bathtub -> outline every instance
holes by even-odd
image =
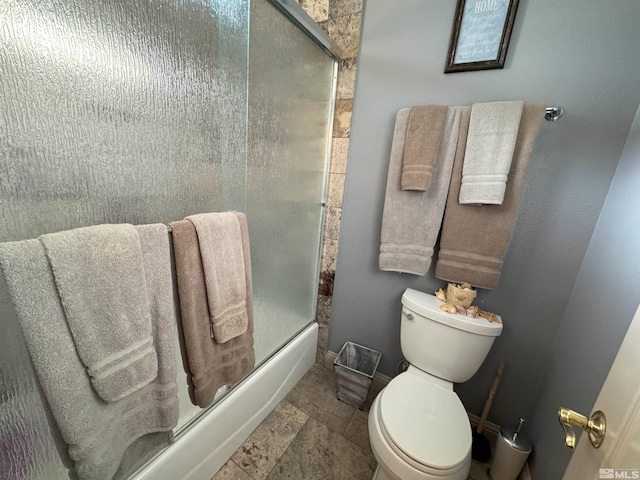
[[[204,415],[177,435],[172,444],[132,476],[131,480],[209,480],[226,462],[251,433],[285,396],[315,362],[318,331],[318,323],[313,323],[295,337],[266,362],[251,374]]]

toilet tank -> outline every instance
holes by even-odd
[[[456,383],[465,382],[474,375],[484,360],[495,339],[502,331],[502,323],[492,322],[479,317],[474,319],[463,315],[446,313],[439,308],[443,303],[433,295],[407,288],[402,297],[401,334],[401,346],[404,357],[412,365],[434,376]]]

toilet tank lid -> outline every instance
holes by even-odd
[[[440,307],[443,303],[433,295],[407,288],[402,297],[402,304],[416,313],[437,322],[465,331],[487,336],[500,336],[503,326],[501,322],[490,322],[482,317],[472,318],[464,315],[447,313],[441,310]]]

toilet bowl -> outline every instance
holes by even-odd
[[[378,465],[372,480],[466,480],[471,464],[472,433],[468,416],[462,402],[453,389],[453,384],[466,381],[475,373],[485,358],[494,340],[502,332],[502,323],[491,323],[484,319],[444,313],[440,308],[441,302],[431,295],[408,288],[402,296],[401,335],[402,352],[410,365],[407,371],[395,377],[379,394],[372,404],[368,419],[370,444]]]
[[[369,435],[373,453],[380,467],[373,478],[379,480],[466,480],[470,468],[472,436],[468,417],[460,400],[450,387],[444,385],[435,378],[431,379],[419,374],[411,366],[408,371],[394,378],[380,393],[372,404],[369,415]]]

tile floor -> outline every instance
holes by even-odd
[[[277,480],[281,479],[302,480],[370,480],[376,467],[376,462],[370,449],[367,428],[368,409],[377,392],[371,391],[362,412],[336,399],[334,372],[316,363],[277,407],[257,428],[226,464],[215,475],[211,480]],[[473,464],[469,479],[482,480],[489,478],[486,474],[488,464]]]

